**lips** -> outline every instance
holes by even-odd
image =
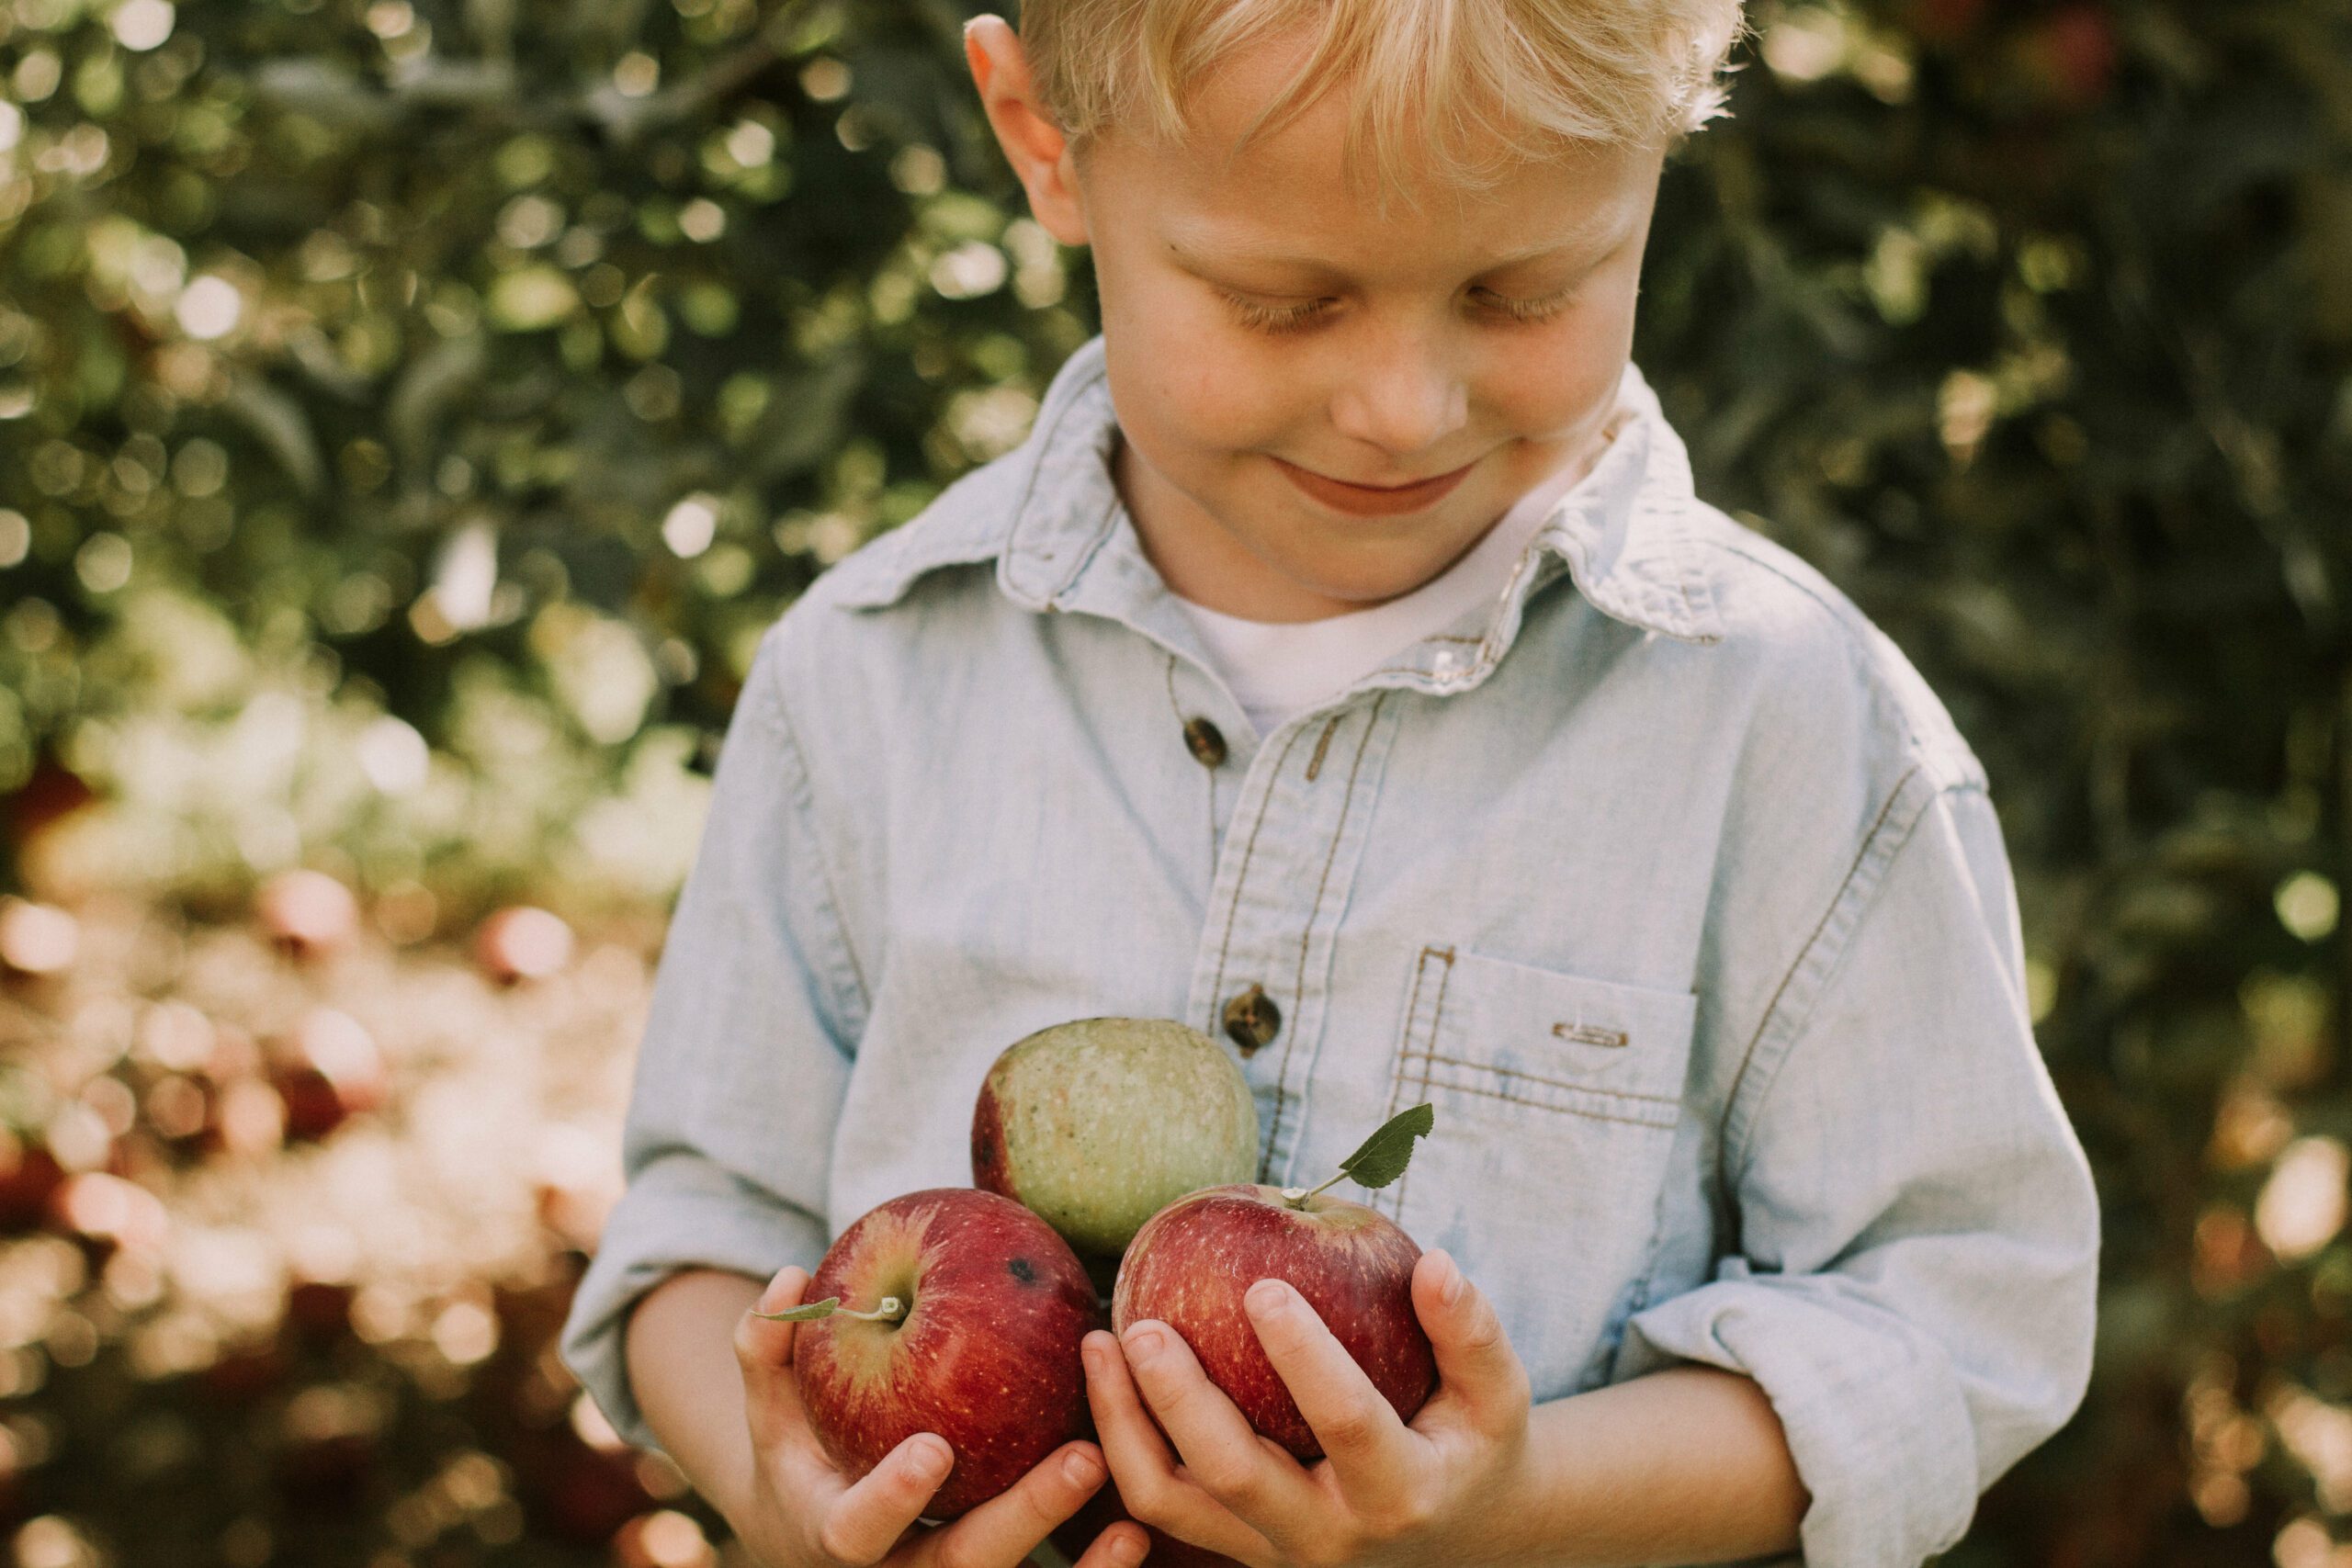
[[[1359,515],[1396,515],[1423,510],[1442,499],[1467,476],[1475,462],[1447,473],[1404,486],[1385,488],[1355,484],[1327,477],[1276,457],[1275,466],[1298,488],[1312,498],[1337,510]]]

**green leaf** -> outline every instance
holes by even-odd
[[[776,1313],[763,1313],[753,1311],[752,1315],[767,1320],[797,1323],[816,1321],[830,1316],[840,1305],[840,1297],[831,1297],[814,1303],[808,1303]]]
[[[1396,1180],[1407,1169],[1417,1138],[1427,1135],[1432,1130],[1434,1116],[1432,1105],[1425,1102],[1398,1114],[1372,1134],[1339,1168],[1365,1189],[1379,1189]]]

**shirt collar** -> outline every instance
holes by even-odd
[[[1119,604],[1159,586],[1136,548],[1107,550],[1125,516],[1110,469],[1117,427],[1106,377],[1103,338],[1098,334],[1071,354],[1052,379],[1028,439],[1005,457],[966,475],[933,503],[933,514],[884,536],[837,568],[836,602],[854,607],[878,607],[897,601],[920,576],[942,567],[993,561],[1000,589],[1024,608],[1122,612]],[[1686,449],[1665,419],[1653,389],[1629,360],[1620,391],[1622,416],[1614,439],[1589,473],[1556,502],[1498,604],[1476,658],[1442,658],[1434,673],[1451,685],[1498,657],[1516,632],[1525,598],[1566,568],[1580,594],[1601,613],[1634,627],[1701,645],[1722,640],[1723,624],[1691,538],[1698,511]]]

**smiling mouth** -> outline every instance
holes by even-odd
[[[1476,465],[1475,461],[1447,473],[1397,486],[1372,486],[1337,479],[1278,458],[1272,459],[1292,482],[1312,498],[1336,509],[1358,514],[1395,514],[1420,510],[1434,503],[1458,484]]]
[[[1385,493],[1399,492],[1419,489],[1453,477],[1463,470],[1458,468],[1443,474],[1431,476],[1426,479],[1389,485],[1378,485],[1357,481],[1343,480],[1317,473],[1317,477],[1354,489]]]

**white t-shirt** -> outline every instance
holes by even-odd
[[[1286,719],[1344,688],[1399,651],[1452,625],[1475,606],[1498,599],[1512,570],[1555,506],[1596,466],[1601,447],[1567,463],[1527,491],[1471,550],[1438,576],[1412,592],[1376,606],[1306,622],[1270,623],[1239,619],[1174,595],[1196,626],[1209,658],[1262,737]]]

